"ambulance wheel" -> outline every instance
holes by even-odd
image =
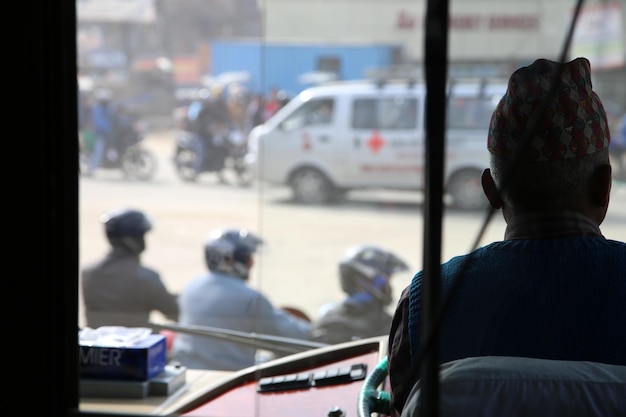
[[[310,205],[327,203],[333,201],[335,194],[335,188],[325,175],[318,170],[313,168],[301,168],[292,174],[290,181],[294,201],[298,203]]]
[[[458,172],[453,175],[448,182],[447,191],[448,195],[452,198],[452,207],[466,211],[476,211],[486,208],[488,203],[482,188],[481,178],[482,172],[475,169],[466,169]]]

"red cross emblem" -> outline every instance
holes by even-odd
[[[367,146],[375,153],[376,153],[385,145],[385,141],[383,137],[377,132],[379,131],[374,131],[373,135],[366,141]]]

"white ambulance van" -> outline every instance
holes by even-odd
[[[258,180],[291,187],[294,201],[305,204],[321,204],[335,201],[350,190],[365,189],[387,189],[420,191],[424,188],[425,125],[425,84],[390,81],[383,83],[366,80],[325,84],[304,90],[262,125],[256,127],[250,132],[246,162]],[[445,188],[453,206],[465,210],[474,210],[485,207],[486,201],[481,188],[481,173],[488,166],[487,135],[490,118],[495,106],[506,90],[506,81],[488,83],[475,80],[449,82],[445,170]]]

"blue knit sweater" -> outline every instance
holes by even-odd
[[[578,237],[558,239],[510,240],[493,243],[478,249],[470,254],[454,258],[442,265],[442,291],[446,295],[464,263],[469,260],[461,277],[461,283],[451,300],[444,315],[441,337],[440,361],[444,362],[470,356],[503,355],[569,360],[583,360],[626,365],[626,244],[598,237]],[[418,320],[421,301],[421,271],[411,281],[409,302],[409,328],[412,356],[415,361],[419,344],[419,327]]]

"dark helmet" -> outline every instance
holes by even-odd
[[[250,266],[249,262],[253,254],[264,241],[250,232],[246,229],[234,228],[227,228],[213,231],[209,236],[204,245],[205,262],[207,266],[211,271],[215,271],[237,276],[244,279],[249,277]]]
[[[340,281],[342,290],[349,295],[363,293],[367,293],[378,299],[386,305],[391,301],[391,289],[389,281],[393,274],[410,269],[408,265],[401,259],[392,253],[377,246],[369,245],[360,245],[349,248],[340,261],[339,266]]]
[[[138,254],[142,252],[145,248],[144,234],[152,229],[152,223],[148,217],[141,211],[134,209],[123,208],[113,210],[101,216],[100,220],[104,224],[106,236],[113,247],[124,247]]]

